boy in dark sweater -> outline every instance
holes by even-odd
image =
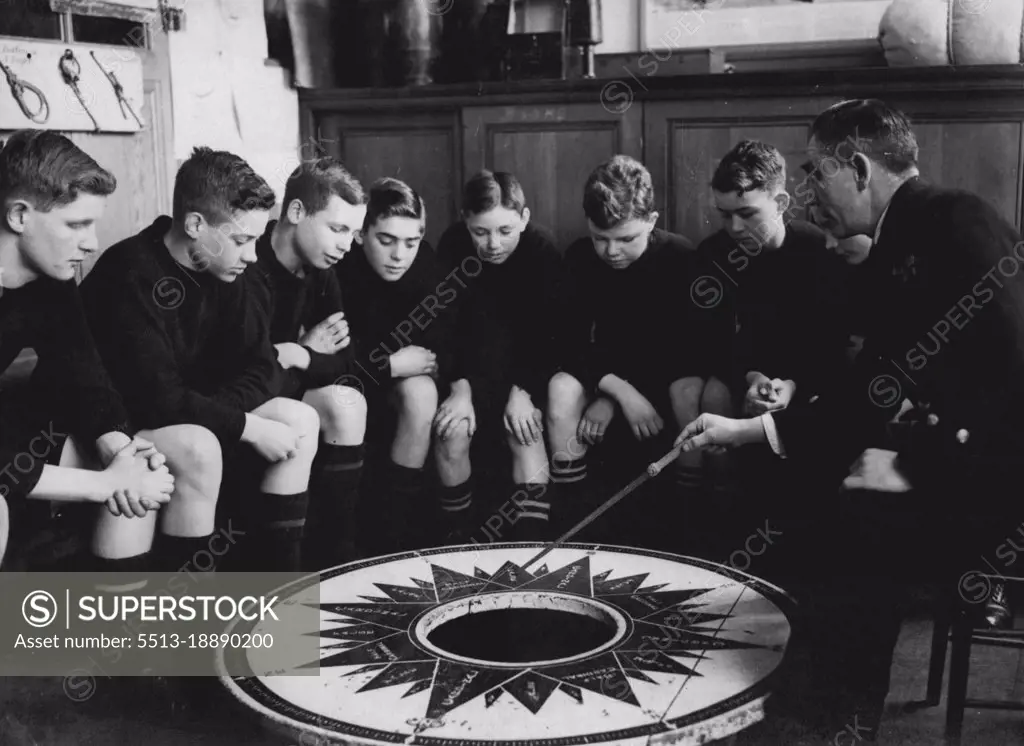
[[[438,412],[437,429],[440,434],[463,419],[501,433],[512,454],[512,495],[498,510],[503,522],[495,526],[489,521],[484,530],[489,540],[540,540],[550,536],[549,462],[544,437],[544,418],[549,382],[560,366],[560,348],[554,324],[563,316],[566,288],[562,257],[546,233],[532,226],[522,187],[511,173],[482,171],[465,185],[462,209],[463,220],[447,229],[439,242],[439,254],[447,267],[464,271],[469,278],[460,294],[458,339],[457,382]]]
[[[338,161],[328,157],[301,164],[288,178],[280,221],[271,222],[256,246],[258,260],[252,272],[255,283],[263,286],[271,339],[285,375],[281,395],[307,403],[319,413],[321,441],[311,475],[309,533],[303,555],[307,569],[318,570],[355,559],[355,523],[367,411],[364,397],[354,385],[352,347],[338,279],[332,268],[346,256],[365,219],[366,207],[362,186]]]
[[[666,421],[684,424],[699,411],[730,411],[727,385],[728,351],[733,331],[731,319],[712,303],[700,303],[702,296],[692,291],[691,284],[702,272],[692,245],[685,237],[657,229],[652,180],[644,165],[622,154],[597,167],[585,183],[583,204],[591,235],[572,244],[565,254],[574,289],[573,344],[577,357],[568,370],[552,379],[549,412],[551,448],[571,456],[552,461],[553,480],[580,482],[587,471],[584,461],[588,448],[603,441],[610,423],[616,420],[627,426],[646,456],[658,457],[671,447],[671,425],[666,431]],[[680,456],[676,479],[691,485],[700,475],[700,461]]]
[[[158,514],[161,532],[157,570],[178,570],[210,537],[221,469],[213,454],[198,452],[212,435],[200,428],[182,426],[136,431],[103,366],[87,325],[74,275],[84,259],[97,250],[96,223],[102,216],[106,197],[116,189],[116,179],[66,138],[53,132],[25,130],[14,133],[0,149],[0,314],[0,370],[5,370],[24,348],[34,349],[38,362],[26,390],[0,392],[0,524],[0,560],[5,552],[8,528],[7,497],[16,516],[25,506],[22,499],[103,505],[92,537],[93,570],[131,572],[152,568],[147,555],[153,544]]]
[[[422,240],[426,218],[424,204],[415,190],[399,180],[386,178],[372,184],[361,244],[337,269],[358,354],[356,362],[371,413],[386,407],[397,412],[397,423],[383,477],[386,520],[385,541],[404,541],[399,523],[404,518],[407,524],[421,523],[428,509],[422,497],[425,486],[423,468],[428,457],[440,391],[446,393],[453,373],[451,345],[452,308],[461,282],[457,272],[446,276],[431,246]],[[468,515],[472,496],[467,448],[475,426],[465,419],[439,432],[434,449],[440,480],[438,503],[446,520],[441,528],[453,541]]]
[[[842,259],[826,249],[826,235],[815,226],[799,221],[784,221],[791,201],[786,191],[786,163],[778,149],[750,139],[739,143],[720,161],[712,180],[713,200],[724,227],[701,243],[700,249],[726,276],[722,282],[736,315],[739,329],[736,352],[738,389],[746,391],[743,406],[749,417],[786,408],[796,394],[810,399],[835,378],[844,366],[849,331],[842,324],[845,290],[851,274]]]
[[[252,569],[291,571],[299,569],[299,553],[307,509],[309,473],[318,445],[319,419],[315,409],[304,403],[279,396],[282,373],[247,267],[256,261],[256,240],[264,233],[275,198],[269,186],[238,155],[197,147],[177,171],[173,199],[173,217],[162,216],[140,233],[107,249],[83,284],[83,296],[99,350],[135,421],[148,428],[184,423],[201,425],[214,433],[229,465],[239,468],[239,457],[254,458],[263,473],[258,494],[243,504]]]

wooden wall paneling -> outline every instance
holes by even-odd
[[[572,241],[587,233],[586,219],[582,211],[582,188],[589,173],[603,161],[620,152],[642,160],[642,106],[633,105],[620,114],[608,111],[599,103],[590,104],[534,105],[491,107],[469,107],[462,112],[465,149],[464,180],[483,168],[514,173],[522,183],[533,220],[553,233],[559,247],[564,250]]]
[[[813,118],[830,105],[847,98],[875,96],[891,102],[911,116],[921,141],[922,174],[933,182],[975,190],[1023,226],[1024,202],[1020,181],[1024,173],[1024,74],[1022,66],[964,66],[956,68],[828,70],[808,69],[790,72],[648,78],[627,102],[621,98],[621,81],[589,80],[515,82],[378,91],[300,91],[303,110],[374,121],[442,110],[461,116],[463,164],[459,166],[455,195],[466,177],[482,167],[515,169],[527,188],[527,198],[539,222],[546,222],[564,242],[584,231],[578,193],[587,172],[615,150],[642,158],[652,173],[663,226],[698,239],[715,228],[717,222],[709,218],[711,173],[719,158],[741,137],[757,137],[774,142],[785,151],[790,172],[789,189],[799,191],[804,140]]]
[[[990,201],[1008,220],[1020,225],[1019,193],[1022,123],[1018,122],[919,122],[914,127],[919,147],[919,167],[923,176],[929,181],[943,186],[968,190],[980,194]]]
[[[651,171],[664,228],[683,234],[696,243],[720,227],[714,208],[710,182],[720,158],[742,139],[759,139],[780,148],[787,162],[787,186],[801,216],[807,201],[802,185],[805,176],[801,166],[806,160],[806,146],[809,128],[815,114],[830,103],[805,100],[797,103],[780,100],[770,101],[666,103],[654,102],[645,104],[646,162]]]
[[[367,188],[376,179],[389,176],[403,180],[419,192],[425,203],[427,211],[426,239],[435,246],[443,230],[456,218],[461,160],[460,136],[457,112],[416,113],[404,116],[394,114],[328,115],[318,118],[316,124],[322,144],[328,151],[340,159]]]
[[[939,96],[925,87],[888,96],[883,91],[879,95],[910,116],[919,146],[919,166],[923,178],[937,185],[973,191],[989,201],[1020,229],[1024,224],[1024,193],[1021,182],[1024,171],[1024,91],[1011,92],[979,86],[969,102],[965,103],[949,96]]]

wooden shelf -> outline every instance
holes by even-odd
[[[476,104],[503,105],[522,103],[584,103],[598,101],[603,89],[618,81],[630,86],[636,101],[675,100],[718,100],[742,98],[814,96],[838,89],[851,97],[886,94],[964,97],[975,94],[1017,96],[1024,94],[1024,65],[909,68],[878,67],[848,70],[821,70],[742,72],[726,74],[664,76],[653,75],[637,81],[624,72],[620,78],[494,82],[398,88],[300,89],[299,98],[302,106],[319,111],[342,111],[401,108],[420,105],[434,109],[445,106],[457,108]]]

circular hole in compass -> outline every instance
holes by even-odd
[[[625,634],[626,624],[619,614],[593,600],[546,592],[513,592],[491,594],[461,600],[438,609],[418,625],[421,640],[436,651],[454,659],[502,666],[561,663],[585,657],[607,649]]]

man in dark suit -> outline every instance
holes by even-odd
[[[840,102],[821,114],[813,124],[806,170],[816,223],[839,239],[861,234],[875,238],[864,268],[871,291],[860,311],[866,333],[864,347],[852,369],[814,400],[744,421],[704,415],[686,427],[677,440],[685,450],[766,442],[779,457],[799,460],[813,476],[802,488],[818,490],[821,502],[842,511],[854,504],[883,530],[870,553],[856,546],[858,563],[848,579],[820,578],[835,597],[841,584],[847,599],[830,616],[847,637],[820,632],[829,618],[810,619],[821,655],[822,682],[834,681],[841,704],[831,706],[834,717],[863,725],[877,721],[888,689],[888,671],[901,620],[892,601],[900,598],[900,587],[885,579],[956,578],[968,560],[998,543],[988,541],[984,525],[998,532],[1010,524],[1001,520],[1018,499],[1017,463],[1024,450],[1024,305],[1024,246],[1017,231],[990,205],[974,194],[926,185],[917,172],[917,141],[905,115],[875,99]],[[840,560],[833,538],[820,534],[810,543],[829,555],[804,558],[833,569]],[[895,442],[888,426],[908,399],[915,406]],[[848,493],[841,499],[828,490],[842,484]],[[856,623],[839,619],[848,608]]]

